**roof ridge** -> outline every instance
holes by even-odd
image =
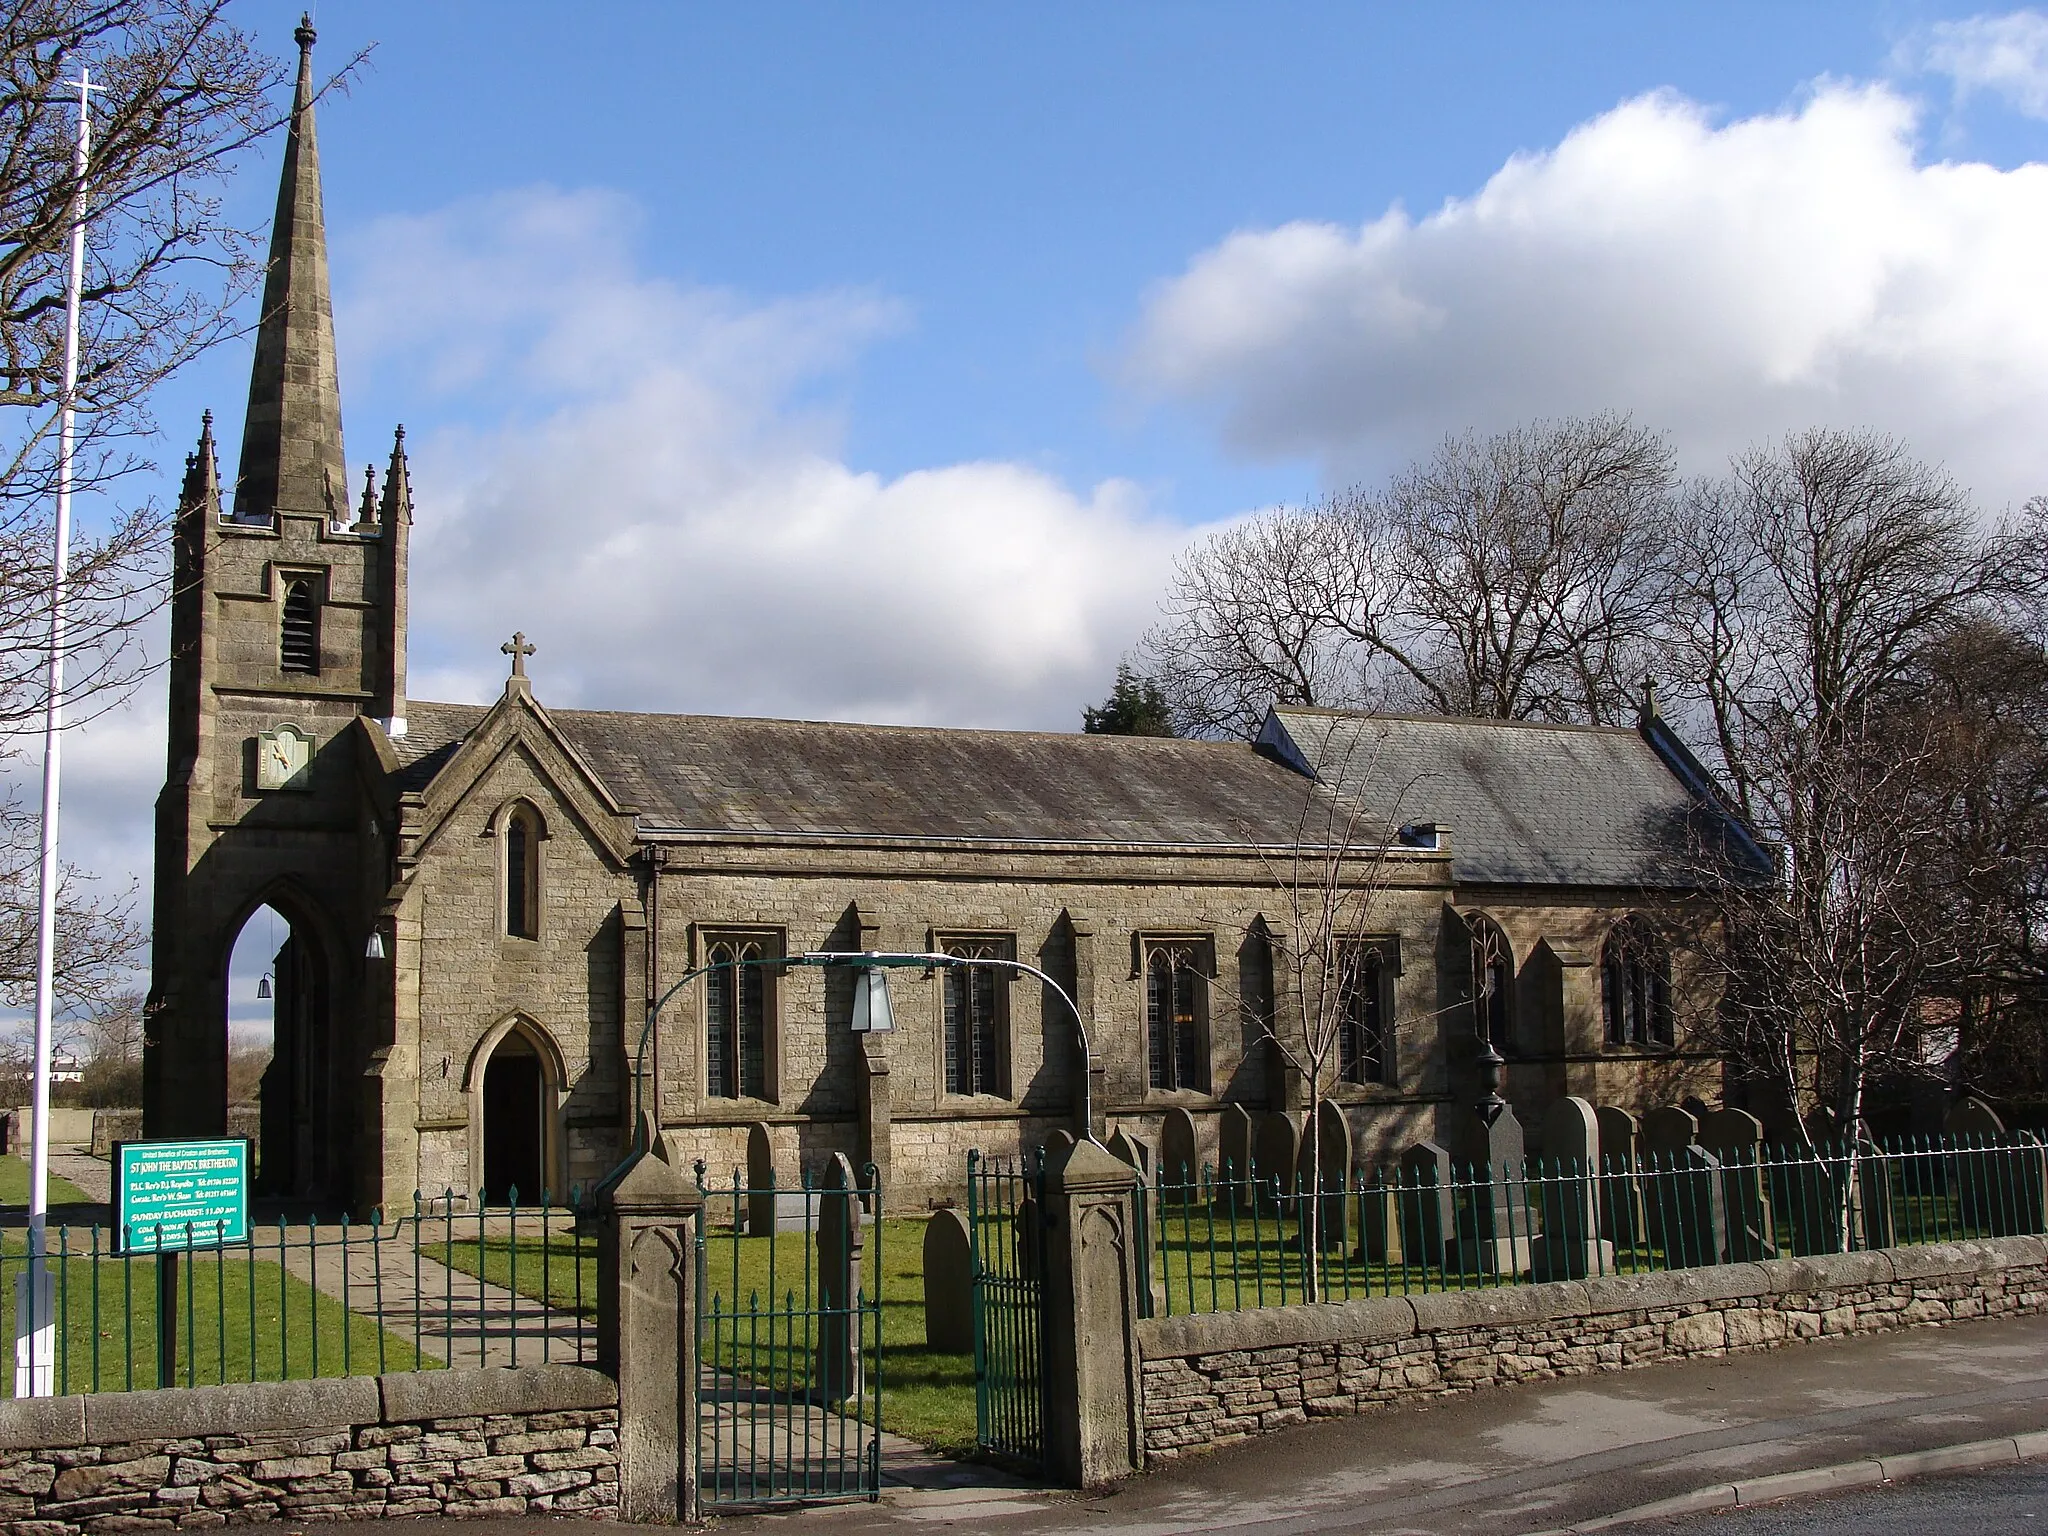
[[[1331,706],[1290,705],[1273,705],[1273,712],[1280,715],[1305,715],[1357,721],[1361,723],[1382,722],[1445,725],[1471,725],[1532,730],[1633,736],[1639,733],[1634,725],[1605,725],[1446,714],[1419,713],[1399,714],[1349,710]]]
[[[942,736],[973,736],[1026,740],[1048,740],[1068,742],[1143,743],[1165,748],[1235,749],[1251,753],[1250,743],[1197,738],[1091,734],[1086,732],[1022,729],[1001,727],[929,725],[684,712],[566,708],[549,707],[546,712],[556,720],[603,717],[608,719],[719,723],[791,727],[820,727],[894,734]],[[487,712],[490,705],[416,701],[410,707],[443,708]]]

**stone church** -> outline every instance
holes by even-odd
[[[1633,730],[1273,710],[1256,742],[1229,743],[551,709],[540,698],[546,655],[514,635],[502,695],[490,706],[426,702],[406,694],[407,552],[414,511],[402,429],[353,495],[343,444],[313,107],[310,26],[305,28],[236,477],[222,483],[210,417],[189,463],[176,519],[167,779],[157,809],[153,979],[145,1051],[147,1135],[219,1134],[226,1126],[227,962],[242,925],[266,903],[291,924],[276,964],[276,1051],[262,1089],[260,1189],[361,1210],[447,1194],[468,1202],[586,1187],[620,1161],[640,1107],[659,1115],[672,1143],[726,1177],[760,1125],[785,1181],[838,1151],[877,1166],[897,1211],[958,1188],[968,1148],[1010,1153],[1077,1125],[1086,1070],[1097,1124],[1156,1137],[1169,1117],[1211,1157],[1232,1105],[1271,1118],[1303,1103],[1301,1077],[1263,1039],[1261,1020],[1287,1015],[1283,937],[1296,855],[1360,805],[1389,833],[1352,850],[1346,881],[1369,889],[1329,1075],[1361,1157],[1428,1137],[1468,1147],[1486,1043],[1506,1060],[1504,1093],[1528,1125],[1563,1093],[1628,1105],[1717,1092],[1720,1063],[1688,1045],[1686,1024],[1712,997],[1683,939],[1704,819],[1735,838],[1702,769],[1650,704]],[[650,1006],[696,966],[820,950],[898,950],[1022,960],[1056,978],[1086,1021],[1093,1054],[1085,1066],[1065,1000],[1038,981],[988,967],[893,972],[894,1032],[855,1034],[846,970],[728,966],[682,988],[649,1025]]]

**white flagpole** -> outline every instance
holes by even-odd
[[[33,1113],[28,1235],[30,1262],[17,1296],[15,1397],[53,1395],[54,1342],[53,1289],[47,1263],[47,1203],[56,901],[59,881],[58,844],[62,709],[66,636],[64,608],[72,493],[73,417],[77,382],[81,299],[85,246],[85,179],[90,153],[89,75],[81,68],[78,86],[78,132],[75,152],[62,397],[60,406],[55,529],[47,687],[39,887],[39,916],[35,1010]]]

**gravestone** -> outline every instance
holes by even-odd
[[[1894,1227],[1892,1193],[1892,1163],[1872,1139],[1866,1136],[1859,1141],[1855,1181],[1856,1203],[1864,1248],[1877,1249],[1892,1247],[1894,1239]]]
[[[1722,1169],[1713,1155],[1694,1144],[1673,1153],[1651,1153],[1644,1183],[1646,1222],[1654,1246],[1664,1251],[1664,1268],[1689,1268],[1722,1263],[1728,1240]]]
[[[1640,1132],[1640,1150],[1650,1153],[1674,1153],[1696,1143],[1698,1134],[1698,1119],[1685,1109],[1668,1107],[1651,1111],[1642,1118]]]
[[[1543,1120],[1545,1156],[1540,1165],[1539,1203],[1542,1233],[1531,1268],[1537,1279],[1574,1279],[1614,1271],[1614,1243],[1601,1237],[1596,1187],[1601,1155],[1599,1123],[1593,1106],[1582,1098],[1567,1096],[1554,1101]]]
[[[1485,1128],[1485,1166],[1474,1169],[1474,1199],[1466,1211],[1460,1235],[1458,1263],[1464,1273],[1490,1277],[1516,1276],[1531,1270],[1538,1233],[1533,1230],[1526,1179],[1526,1145],[1524,1131],[1511,1107],[1503,1107],[1492,1125]]]
[[[1720,1107],[1701,1118],[1696,1144],[1713,1154],[1721,1167],[1727,1228],[1724,1256],[1728,1262],[1750,1262],[1777,1257],[1761,1162],[1763,1135],[1761,1121],[1744,1110]]]
[[[776,1178],[770,1129],[765,1122],[755,1121],[748,1127],[746,1157],[746,1179],[748,1191],[746,1211],[746,1230],[749,1235],[772,1234],[776,1229],[777,1207]]]
[[[1432,1140],[1412,1145],[1400,1158],[1397,1192],[1400,1238],[1407,1263],[1425,1266],[1445,1262],[1454,1245],[1455,1232],[1452,1159],[1445,1148]]]
[[[1638,1165],[1640,1130],[1636,1116],[1617,1106],[1601,1106],[1595,1111],[1600,1141],[1602,1179],[1600,1193],[1601,1235],[1621,1250],[1633,1249],[1645,1236],[1641,1187]]]
[[[1837,1116],[1830,1106],[1821,1105],[1808,1112],[1804,1122],[1811,1142],[1815,1147],[1832,1151],[1838,1149],[1843,1141],[1843,1131]]]
[[[1762,1127],[1763,1143],[1768,1157],[1793,1148],[1804,1147],[1803,1127],[1795,1110],[1779,1095],[1759,1095],[1751,1107]]]
[[[1151,1145],[1119,1124],[1104,1144],[1111,1154],[1138,1172],[1142,1180],[1148,1187],[1152,1184],[1155,1165]]]
[[[1375,1165],[1360,1181],[1358,1196],[1359,1235],[1357,1257],[1372,1263],[1399,1265],[1405,1261],[1406,1249],[1402,1233],[1399,1163],[1390,1168],[1383,1164]]]
[[[1279,1201],[1283,1210],[1294,1193],[1291,1186],[1299,1150],[1299,1132],[1292,1118],[1286,1113],[1274,1111],[1263,1115],[1256,1124],[1256,1136],[1252,1169],[1256,1182],[1255,1197],[1262,1201]]]
[[[2030,1132],[2009,1132],[1996,1112],[1977,1098],[1966,1098],[1950,1110],[1944,1122],[1953,1150],[1948,1160],[1950,1183],[1958,1190],[1961,1219],[1974,1235],[2004,1236],[2048,1233],[2048,1152]]]
[[[2002,1120],[1991,1107],[1975,1097],[1965,1097],[1949,1109],[1944,1120],[1944,1132],[1952,1137],[1965,1138],[1981,1138],[1988,1142],[2003,1140],[2007,1130]]]
[[[834,1153],[826,1168],[818,1197],[817,1249],[819,1288],[818,1383],[823,1402],[836,1403],[853,1395],[861,1382],[863,1322],[858,1314],[864,1241],[859,1187],[850,1162],[844,1153]]]
[[[1186,1186],[1191,1192],[1189,1198],[1197,1198],[1201,1173],[1196,1126],[1190,1113],[1184,1108],[1174,1106],[1167,1109],[1162,1118],[1159,1143],[1159,1166],[1161,1177],[1168,1183]]]
[[[1045,1162],[1049,1166],[1074,1147],[1076,1139],[1073,1133],[1062,1127],[1052,1129],[1046,1136],[1042,1149]]]
[[[1321,1191],[1321,1207],[1318,1218],[1321,1242],[1326,1246],[1341,1246],[1349,1241],[1347,1188],[1352,1158],[1353,1139],[1349,1122],[1338,1103],[1325,1099],[1317,1110],[1320,1133],[1316,1142],[1317,1166],[1315,1180]],[[1306,1191],[1310,1186],[1309,1140],[1304,1134],[1297,1156],[1295,1188]]]
[[[1247,1203],[1247,1178],[1254,1154],[1254,1131],[1252,1118],[1243,1105],[1233,1102],[1225,1105],[1221,1111],[1219,1129],[1219,1178],[1228,1187],[1232,1199],[1239,1207]]]
[[[1696,1096],[1688,1095],[1680,1101],[1679,1107],[1693,1116],[1696,1120],[1704,1117],[1709,1111],[1709,1106],[1702,1100]]]
[[[923,1298],[927,1346],[936,1352],[952,1354],[973,1353],[973,1276],[972,1243],[968,1224],[959,1211],[949,1207],[933,1211],[927,1220],[923,1243]]]

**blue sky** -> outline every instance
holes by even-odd
[[[535,682],[544,703],[1070,729],[1147,623],[1178,548],[1230,517],[1387,472],[1449,432],[1581,409],[1632,408],[1703,472],[1746,443],[1820,421],[1885,427],[1951,467],[1994,513],[2048,487],[2040,452],[2048,361],[2048,15],[1940,4],[1261,5],[361,4],[318,8],[324,66],[374,42],[370,65],[319,113],[350,460],[382,460],[399,419],[415,445],[414,696],[488,699],[503,675],[496,644],[516,626],[536,639]],[[117,880],[147,871],[148,805],[160,780],[162,704],[157,683],[79,742],[66,851]],[[223,347],[162,394],[165,463],[177,463],[210,404],[234,453],[248,364],[247,344]],[[248,0],[238,14],[284,54],[299,6]],[[238,194],[261,218],[275,188],[276,145],[253,156]]]

